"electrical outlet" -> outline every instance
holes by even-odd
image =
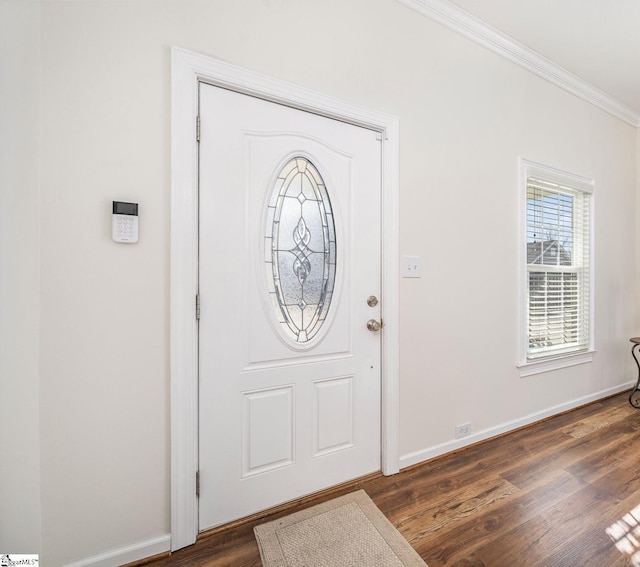
[[[457,425],[455,428],[455,438],[457,439],[465,437],[470,435],[471,431],[471,423],[463,423],[465,424]]]

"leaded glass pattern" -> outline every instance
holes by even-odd
[[[276,179],[268,205],[265,240],[265,262],[268,291],[277,321],[286,336],[297,344],[305,344],[312,340],[320,330],[327,317],[333,295],[336,276],[336,240],[334,216],[326,186],[317,168],[306,157],[298,156],[291,159],[283,166]]]

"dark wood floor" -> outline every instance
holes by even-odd
[[[431,567],[447,566],[462,567],[618,567],[634,565],[633,554],[637,553],[635,565],[640,565],[640,526],[635,528],[636,517],[640,523],[640,411],[632,408],[623,394],[575,410],[492,440],[411,468],[391,477],[375,476],[316,498],[307,499],[301,507],[362,487],[391,521]],[[261,567],[258,549],[252,533],[253,524],[265,522],[263,518],[226,531],[202,536],[195,545],[145,564],[152,567],[187,566]]]

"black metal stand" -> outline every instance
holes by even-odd
[[[632,355],[635,361],[638,368],[638,379],[636,383],[635,387],[631,392],[629,397],[629,401],[631,405],[635,408],[640,408],[640,363],[636,354],[639,347],[640,349],[640,343],[634,343],[631,350]]]

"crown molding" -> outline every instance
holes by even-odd
[[[635,127],[640,127],[640,115],[623,103],[522,44],[518,42],[446,0],[397,0],[398,2],[470,39],[570,93],[588,102]]]

